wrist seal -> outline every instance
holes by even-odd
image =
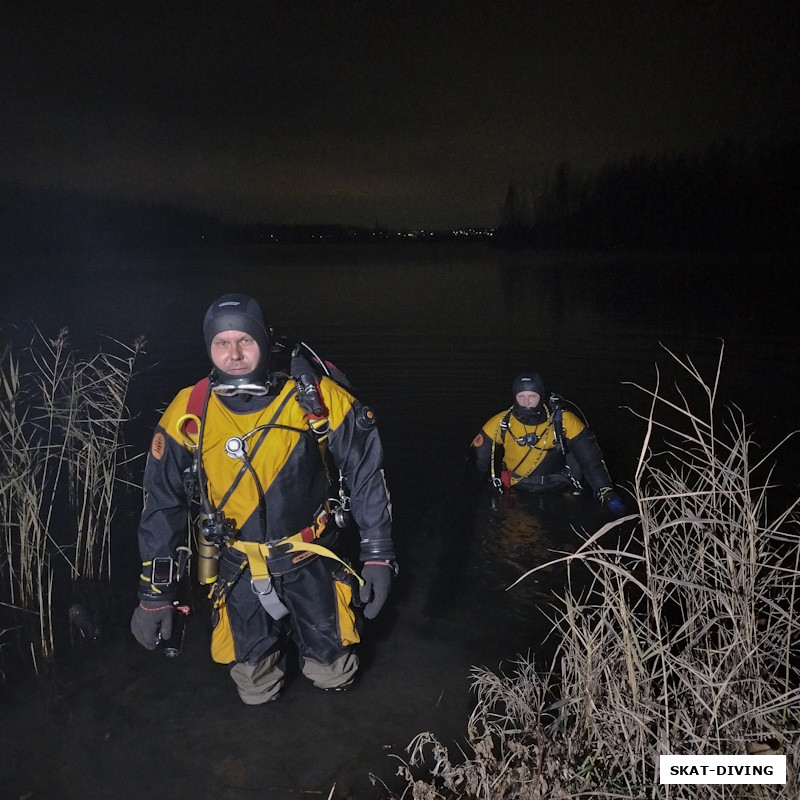
[[[395,562],[395,556],[393,542],[388,537],[387,539],[369,540],[362,540],[360,548],[360,560],[363,562],[371,561],[388,562]]]

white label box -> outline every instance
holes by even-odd
[[[659,783],[664,784],[786,784],[786,755],[734,755],[705,756],[701,755],[662,755],[659,759]]]

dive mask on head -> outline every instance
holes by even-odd
[[[212,372],[211,379],[211,387],[213,392],[219,395],[226,396],[240,395],[247,394],[257,396],[265,396],[269,391],[269,387],[263,383],[251,382],[239,377],[234,378],[216,369]]]
[[[243,394],[262,396],[269,392],[269,378],[270,356],[272,343],[261,307],[255,299],[243,294],[227,294],[217,299],[210,307],[206,313],[203,325],[203,331],[206,347],[211,358],[211,344],[218,334],[228,331],[241,331],[252,337],[259,347],[259,362],[252,371],[244,375],[230,375],[216,367],[211,375],[212,389],[215,393],[225,396]]]

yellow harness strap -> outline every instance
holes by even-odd
[[[250,568],[252,581],[257,584],[261,580],[269,579],[267,560],[273,553],[274,549],[280,548],[280,555],[291,552],[311,552],[340,562],[350,574],[356,578],[361,586],[365,582],[353,568],[331,550],[323,546],[310,542],[304,541],[302,533],[299,533],[271,544],[252,542],[236,541],[229,543],[229,546],[245,554]]]

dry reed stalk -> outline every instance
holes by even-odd
[[[7,607],[17,608],[37,622],[24,627],[37,632],[31,645],[34,665],[51,657],[54,646],[52,615],[55,558],[68,565],[71,578],[98,578],[104,569],[110,578],[110,538],[114,488],[124,446],[119,429],[126,419],[125,399],[135,360],[143,349],[143,339],[124,349],[122,357],[101,352],[90,360],[81,360],[69,349],[66,329],[53,340],[46,339],[40,332],[26,352],[33,367],[22,374],[19,360],[8,349],[3,356],[0,386],[0,509],[3,515],[3,569],[6,574]],[[71,499],[76,529],[70,539],[69,519],[58,516],[59,532],[54,531],[56,509],[61,515]]]
[[[667,352],[701,390],[705,405],[699,414],[679,387],[677,399],[667,399],[658,379],[654,391],[638,387],[651,398],[645,436],[633,487],[639,514],[608,524],[585,540],[575,553],[544,564],[519,578],[564,561],[568,569],[568,588],[549,613],[559,649],[550,669],[540,676],[530,659],[522,659],[511,677],[476,669],[474,684],[479,699],[466,732],[469,754],[454,760],[432,733],[421,734],[409,745],[410,758],[399,767],[410,798],[490,798],[494,800],[580,797],[671,798],[797,798],[800,763],[800,630],[796,609],[800,572],[797,502],[771,522],[766,515],[768,482],[757,483],[755,473],[774,452],[752,465],[752,444],[740,413],[731,410],[722,425],[716,408],[722,350],[713,381],[706,383],[691,361]],[[787,785],[659,785],[657,772],[659,754],[743,755],[766,746],[788,757]],[[579,561],[592,580],[581,593],[572,589],[571,566]]]
[[[128,388],[135,362],[143,349],[144,341],[139,339],[130,347],[115,342],[126,351],[124,356],[114,356],[101,352],[91,360],[79,362],[74,370],[71,394],[79,399],[77,420],[70,431],[72,456],[71,463],[71,492],[77,512],[77,530],[75,564],[75,577],[98,577],[104,570],[109,578],[111,569],[110,542],[114,490],[124,448],[121,438],[121,426],[127,419],[125,403]]]
[[[52,653],[52,625],[50,604],[52,579],[47,552],[47,532],[41,521],[42,498],[41,487],[46,466],[45,461],[39,458],[27,435],[30,407],[20,401],[23,393],[18,362],[8,350],[4,355],[4,364],[2,386],[3,394],[0,398],[0,450],[4,463],[0,480],[0,502],[3,512],[5,554],[4,560],[8,575],[8,605],[24,612],[25,629],[35,631],[40,653],[47,659]]]

